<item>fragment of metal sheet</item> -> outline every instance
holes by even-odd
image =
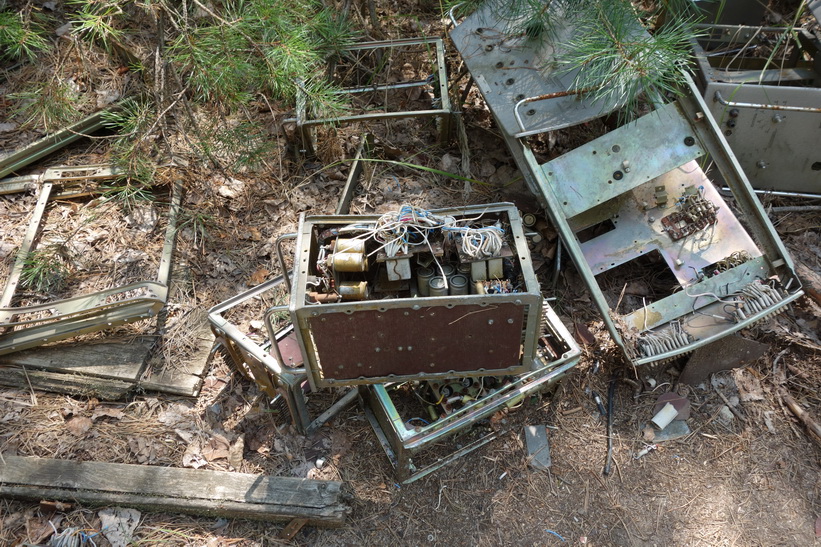
[[[61,198],[74,197],[91,193],[99,193],[98,185],[92,183],[116,178],[122,174],[122,170],[111,164],[93,164],[95,165],[71,166],[65,166],[49,168],[42,173],[17,177],[10,177],[0,180],[0,195],[22,192],[34,189],[45,183],[51,183],[60,187],[56,190]]]
[[[703,36],[691,42],[697,63],[697,77],[700,88],[713,116],[753,187],[759,189],[821,196],[821,152],[817,144],[821,128],[821,42],[804,29],[718,25],[700,25]]]
[[[790,258],[694,84],[690,79],[679,99],[542,165],[525,149],[526,166],[539,181],[540,195],[610,332],[630,362],[639,365],[674,358],[748,326],[784,308],[803,294]],[[719,177],[731,190],[743,225],[713,186],[712,177]],[[671,289],[647,291],[641,283],[649,276],[665,280]],[[705,172],[701,166],[713,164],[712,172]],[[605,294],[605,285],[619,289]]]
[[[486,396],[470,401],[459,409],[449,413],[444,412],[427,424],[413,415],[401,415],[394,397],[403,384],[368,385],[359,387],[367,407],[367,415],[390,460],[396,469],[398,479],[405,485],[419,479],[495,439],[498,433],[487,432],[435,462],[425,462],[420,456],[424,450],[472,427],[503,409],[519,405],[529,396],[544,390],[558,381],[577,364],[581,353],[579,347],[546,300],[542,308],[542,320],[539,329],[542,338],[550,341],[549,348],[545,346],[529,371],[521,375],[509,377],[509,382],[490,390]]]
[[[105,113],[113,112],[120,108],[118,105],[113,105],[107,109],[96,112],[82,120],[71,125],[53,134],[47,136],[7,156],[0,158],[0,179],[56,151],[81,138],[94,133],[105,126]]]
[[[565,52],[562,45],[568,42],[575,30],[572,26],[562,24],[564,4],[560,2],[551,3],[549,8],[557,21],[552,30],[555,34],[551,39],[532,38],[523,32],[512,33],[507,30],[518,23],[498,14],[507,12],[507,0],[488,0],[460,22],[453,18],[455,25],[449,34],[503,133],[509,136],[521,137],[576,125],[604,115],[619,107],[620,103],[614,99],[591,101],[569,91],[578,72],[565,70],[559,66],[559,60]]]
[[[7,330],[0,337],[0,355],[6,354],[87,333],[96,332],[127,323],[153,317],[164,307],[168,297],[168,285],[177,231],[176,224],[181,206],[182,188],[178,182],[174,184],[162,252],[156,280],[139,282],[88,294],[31,306],[19,307],[11,306],[27,256],[33,250],[42,221],[42,216],[49,201],[53,183],[47,182],[42,185],[37,205],[0,300],[0,328]]]
[[[506,260],[521,276],[524,285],[514,291],[497,279],[491,294],[472,294],[422,297],[399,293],[357,301],[335,301],[319,303],[310,295],[318,274],[317,257],[321,251],[319,242],[325,233],[348,229],[352,226],[373,225],[380,217],[371,215],[301,216],[295,254],[297,259],[289,309],[305,359],[309,379],[314,389],[344,385],[494,374],[518,374],[529,370],[536,356],[537,335],[542,298],[538,281],[535,277],[518,210],[510,203],[503,203],[430,211],[426,213],[452,217],[458,221],[501,222],[507,231],[499,259]],[[370,271],[362,274],[338,273],[347,282],[373,281],[386,257],[376,254]],[[434,260],[436,243],[429,247],[423,245],[414,267],[427,271],[426,265],[418,262],[420,255]]]
[[[351,58],[360,53],[375,52],[380,51],[382,55],[393,56],[397,50],[415,48],[413,53],[417,58],[426,53],[431,56],[431,74],[424,75],[422,79],[391,82],[386,78],[384,82],[374,81],[373,68],[366,68],[365,72],[368,76],[364,82],[357,82],[340,90],[341,94],[355,97],[365,93],[383,92],[382,98],[387,99],[390,91],[419,88],[423,89],[430,88],[433,96],[431,108],[416,110],[404,109],[408,100],[397,100],[395,104],[385,104],[383,112],[354,113],[335,117],[313,117],[309,107],[308,96],[302,85],[297,85],[296,110],[296,117],[284,120],[288,123],[295,123],[302,142],[303,152],[309,154],[315,153],[316,140],[315,127],[322,125],[335,125],[352,122],[419,117],[434,117],[439,119],[439,141],[445,143],[450,133],[451,119],[453,115],[448,91],[445,50],[442,39],[433,37],[424,37],[359,43],[348,48]],[[361,72],[353,69],[354,73]],[[382,66],[389,66],[388,62]]]

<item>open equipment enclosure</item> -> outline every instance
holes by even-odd
[[[538,358],[532,363],[531,370],[523,374],[475,378],[469,377],[360,386],[359,391],[367,403],[366,414],[402,483],[407,484],[423,477],[458,458],[494,440],[500,433],[489,428],[474,427],[502,409],[518,407],[529,397],[551,387],[577,364],[581,352],[570,334],[545,300],[539,339]],[[429,449],[447,446],[454,448],[446,456],[427,461],[421,455]],[[445,445],[445,440],[451,438],[451,445]]]
[[[501,129],[502,134],[532,191],[541,201],[588,288],[613,339],[634,366],[675,358],[741,329],[780,310],[803,294],[792,263],[698,90],[688,76],[679,96],[666,104],[650,105],[653,111],[551,161],[539,161],[528,141],[528,137],[605,115],[620,105],[590,104],[561,73],[548,37],[507,36],[508,21],[496,19],[489,2],[461,22],[455,21],[451,36]],[[729,187],[742,223],[711,182],[716,177]],[[522,106],[539,102],[547,105],[542,112],[532,107],[524,113],[544,118],[532,128],[523,122]],[[647,275],[660,277],[662,291],[636,286]],[[519,71],[528,77],[514,80],[511,69],[522,64],[532,69]]]
[[[692,42],[697,65],[697,81],[710,110],[753,187],[762,190],[816,195],[821,197],[821,148],[817,144],[821,123],[821,44],[817,38],[804,29],[718,25],[700,25],[699,30],[705,34]]]
[[[314,388],[455,377],[519,374],[533,370],[543,299],[532,266],[519,213],[513,205],[504,203],[431,211],[408,207],[380,216],[301,216],[296,249],[295,273],[289,310],[303,354],[309,379]]]

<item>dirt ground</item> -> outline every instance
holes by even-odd
[[[763,357],[732,371],[718,373],[694,388],[677,382],[684,361],[635,370],[621,363],[575,269],[566,261],[553,289],[551,248],[544,244],[532,249],[537,273],[558,314],[571,331],[588,330],[594,340],[582,340],[583,358],[553,392],[538,395],[476,427],[498,432],[498,439],[413,484],[400,485],[360,406],[348,407],[310,438],[296,434],[281,406],[269,404],[256,385],[236,372],[224,352],[216,351],[197,399],[136,392],[124,401],[110,402],[32,390],[0,389],[0,454],[194,468],[340,480],[352,512],[342,528],[304,527],[290,545],[575,545],[686,546],[821,545],[821,446],[784,405],[784,389],[811,415],[821,419],[820,305],[806,296],[787,311],[741,333],[768,346]],[[281,133],[268,170],[229,177],[209,171],[192,155],[183,166],[163,168],[163,180],[186,180],[185,210],[203,222],[189,222],[179,231],[170,323],[164,327],[163,358],[174,361],[176,351],[186,351],[184,311],[215,305],[280,272],[273,243],[280,234],[295,231],[298,213],[333,213],[349,168],[338,160],[352,157],[365,129],[376,135],[375,157],[470,175],[485,184],[471,184],[393,163],[369,164],[351,207],[353,213],[383,212],[407,203],[429,208],[512,200],[521,210],[538,212],[537,201],[526,190],[481,98],[473,91],[462,106],[465,139],[438,147],[436,121],[411,119],[320,131],[318,160],[295,156]],[[276,545],[283,524],[143,512],[132,545],[239,546]],[[74,505],[49,514],[36,504],[0,499],[0,545],[45,544],[56,530],[84,530],[98,547],[110,544],[101,534],[100,510]],[[770,212],[770,217],[795,260],[821,275],[821,213]],[[674,391],[690,400],[689,435],[650,447],[642,432],[660,393]],[[402,0],[377,3],[386,31],[390,36],[443,35],[443,26],[434,6]],[[0,196],[4,277],[33,198],[28,196]],[[525,425],[547,425],[552,463],[549,472],[530,469],[522,433]],[[545,154],[557,156],[603,131],[599,121],[555,133],[541,143]],[[607,394],[611,378],[617,378],[613,422],[614,466],[611,475],[603,476],[608,434],[591,393]],[[37,169],[99,158],[100,142],[75,145],[38,164]],[[240,307],[232,319],[253,336],[265,303]],[[340,390],[309,395],[310,410],[320,413],[342,395]],[[817,200],[763,197],[765,207],[818,204]],[[25,144],[32,136],[4,133],[4,145]],[[407,106],[429,108],[429,96],[408,95]],[[459,437],[433,451],[434,457],[461,445]],[[460,74],[458,55],[450,52],[450,75]],[[103,214],[101,229],[123,233]],[[145,323],[115,332],[151,331],[152,325]],[[137,252],[154,256],[148,240]],[[785,370],[786,382],[781,384],[774,370]],[[100,248],[113,255],[117,244]]]

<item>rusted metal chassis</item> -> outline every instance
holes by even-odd
[[[178,183],[174,185],[168,221],[157,280],[137,282],[115,288],[34,306],[20,307],[10,307],[28,254],[34,249],[46,207],[52,196],[54,185],[51,181],[41,185],[40,195],[27,231],[0,301],[0,328],[12,329],[0,336],[0,355],[6,354],[87,333],[100,331],[122,324],[155,316],[165,305],[168,297],[168,286],[176,233],[176,223],[181,205],[182,189]],[[13,321],[15,317],[24,314],[37,314],[38,318]]]
[[[415,45],[434,44],[436,53],[438,93],[441,100],[440,108],[427,110],[387,112],[314,119],[310,119],[307,109],[307,95],[298,87],[296,118],[287,119],[286,122],[295,122],[307,153],[313,153],[314,143],[310,128],[314,126],[386,119],[396,119],[416,117],[439,117],[441,121],[439,140],[444,143],[450,131],[450,121],[452,114],[447,84],[446,62],[443,41],[439,38],[411,38],[399,40],[366,42],[351,47],[348,51],[357,51]],[[347,94],[398,89],[414,86],[427,85],[427,82],[403,82],[395,84],[387,84],[340,91]]]
[[[521,292],[505,294],[471,295],[386,299],[313,305],[305,304],[309,257],[315,250],[314,231],[321,227],[342,226],[355,222],[376,222],[377,216],[302,216],[296,248],[301,266],[296,269],[290,311],[312,386],[317,388],[451,377],[519,374],[532,369],[542,300],[538,282],[533,271],[518,212],[512,204],[500,203],[439,210],[435,212],[461,218],[488,215],[501,215],[510,225],[512,250],[522,271],[525,287]]]

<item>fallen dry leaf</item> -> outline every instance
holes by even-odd
[[[205,445],[202,449],[201,453],[204,458],[209,461],[213,461],[219,459],[227,459],[229,455],[230,443],[223,435],[214,435]]]
[[[264,268],[261,268],[256,271],[250,276],[248,285],[251,286],[259,285],[265,281],[270,273],[270,271]]]
[[[245,443],[243,434],[231,445],[227,455],[228,462],[235,470],[239,470],[243,460]]]
[[[91,419],[86,417],[73,417],[66,422],[66,426],[69,431],[75,435],[79,436],[85,434],[89,430],[93,423]]]
[[[123,410],[119,408],[104,407],[100,406],[95,408],[90,419],[95,420],[101,417],[108,417],[113,418],[118,420],[123,417]]]

